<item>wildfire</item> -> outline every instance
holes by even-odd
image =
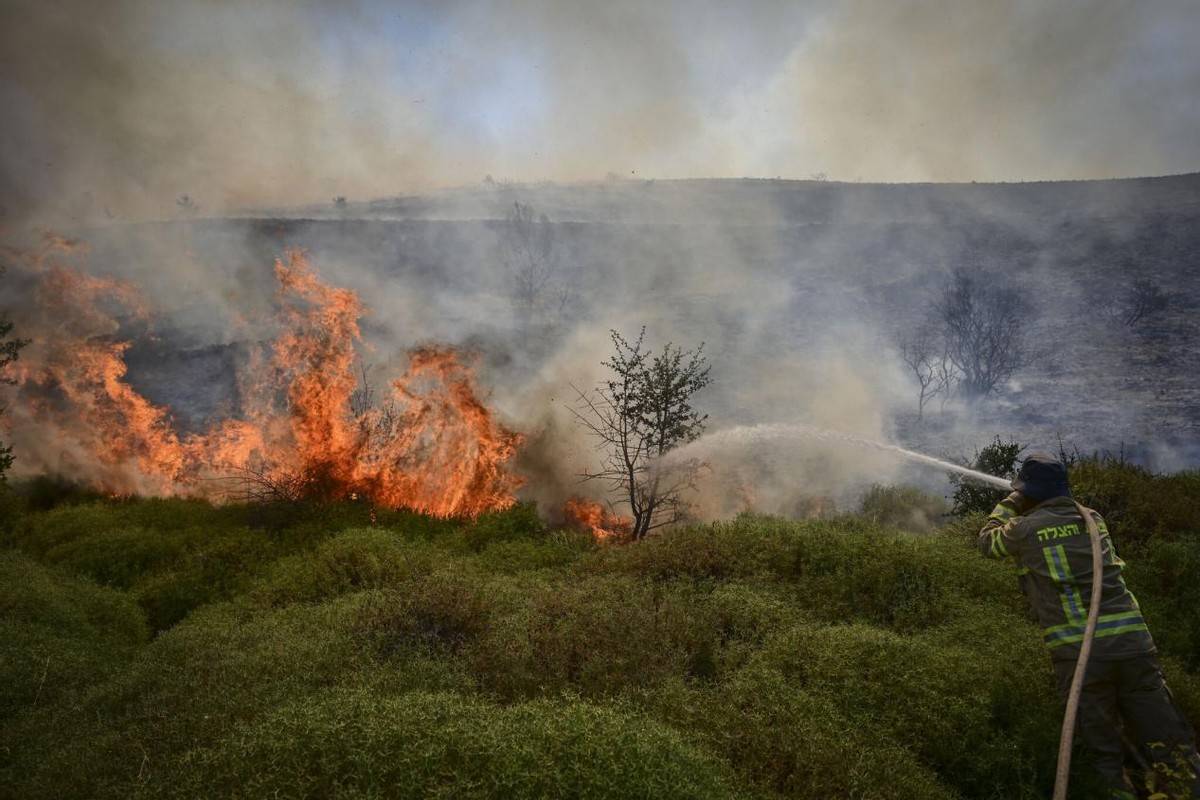
[[[622,541],[628,539],[632,532],[633,521],[629,518],[615,514],[607,510],[598,502],[577,497],[568,499],[564,506],[564,512],[569,523],[588,531],[597,539],[603,541]]]
[[[83,251],[59,237],[48,237],[38,253],[5,252],[35,280],[37,316],[23,331],[35,341],[16,364],[17,396],[13,422],[24,463],[33,469],[70,471],[109,493],[202,494],[212,491],[212,479],[235,475],[248,486],[288,496],[339,498],[358,496],[380,506],[408,508],[442,516],[473,515],[510,506],[522,481],[508,469],[522,437],[501,425],[480,398],[472,367],[462,353],[450,347],[428,347],[410,351],[407,370],[390,382],[386,404],[354,409],[359,320],[366,310],[356,293],[321,282],[301,251],[289,251],[275,262],[280,332],[266,352],[254,354],[242,377],[243,412],[205,433],[181,438],[172,427],[169,410],[150,402],[125,382],[127,342],[116,340],[122,318],[147,320],[149,315],[134,286],[90,276],[67,262]]]

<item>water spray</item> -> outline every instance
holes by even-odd
[[[660,464],[665,467],[701,458],[709,453],[730,447],[740,447],[767,442],[813,440],[843,443],[895,454],[908,460],[926,464],[1002,490],[1012,490],[1008,480],[898,446],[839,431],[825,429],[803,424],[760,424],[748,426],[738,426],[709,434],[664,456]]]

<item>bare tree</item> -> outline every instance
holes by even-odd
[[[959,386],[966,397],[976,399],[986,396],[1027,362],[1029,354],[1025,344],[1024,327],[1029,311],[1029,304],[1018,290],[1010,287],[984,283],[965,268],[958,268],[953,273],[935,309],[935,317],[940,324],[945,341],[947,358],[961,375]]]
[[[182,194],[176,199],[176,204],[180,211],[186,215],[190,216],[199,212],[200,208],[199,204],[189,194]]]
[[[938,356],[932,363],[935,377],[935,385],[939,388],[935,394],[940,395],[939,412],[944,413],[946,405],[955,392],[961,379],[961,374],[949,357],[947,349],[943,345]]]
[[[512,293],[522,338],[527,342],[531,330],[557,325],[567,314],[574,299],[574,290],[559,272],[554,245],[553,228],[545,214],[537,215],[531,205],[515,202],[505,222],[506,255],[512,279]]]
[[[943,398],[942,408],[959,380],[959,372],[951,360],[945,342],[939,339],[929,326],[923,326],[914,333],[902,337],[899,344],[902,359],[917,380],[918,386],[918,421],[922,420],[925,406],[930,400],[939,395]]]
[[[1135,327],[1146,318],[1164,312],[1170,305],[1170,295],[1149,278],[1142,277],[1136,280],[1126,289],[1118,305],[1117,312],[1122,323],[1128,327]]]
[[[613,374],[588,393],[574,387],[578,397],[574,415],[593,437],[603,455],[601,469],[583,474],[583,480],[601,480],[609,485],[610,493],[628,507],[633,518],[632,535],[635,540],[643,538],[654,529],[680,521],[686,512],[685,490],[693,487],[699,466],[692,464],[670,469],[659,468],[658,460],[671,449],[696,439],[704,430],[708,416],[700,414],[692,405],[693,396],[710,383],[710,368],[701,346],[687,351],[668,343],[657,355],[651,353],[644,345],[645,327],[632,343],[615,331],[610,331],[614,349],[612,357],[603,363]]]
[[[532,316],[541,300],[542,294],[553,277],[553,268],[549,257],[552,244],[547,218],[543,215],[538,220],[531,205],[514,202],[506,220],[506,235],[513,273],[513,292],[519,308],[527,318]]]
[[[10,336],[13,329],[13,323],[4,316],[0,314],[0,385],[14,385],[16,380],[6,375],[5,371],[9,364],[18,360],[20,352],[30,341]],[[11,447],[0,444],[0,480],[3,480],[5,474],[13,463],[13,459]],[[6,411],[6,407],[0,402],[0,416]],[[4,275],[4,267],[0,264],[0,276]]]

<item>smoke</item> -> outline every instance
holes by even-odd
[[[256,206],[324,202],[335,195],[363,198],[479,181],[485,174],[525,181],[594,179],[610,172],[628,177],[833,176],[881,181],[1050,179],[1186,172],[1200,165],[1199,57],[1192,45],[1200,33],[1200,8],[1187,0],[1135,4],[1096,0],[958,3],[951,0],[831,3],[565,3],[554,0],[438,3],[120,0],[98,4],[67,0],[9,0],[0,10],[0,102],[6,118],[0,138],[0,195],[8,217],[92,220],[170,217],[180,194],[190,195],[203,215]]]
[[[857,1],[838,4],[816,19],[804,39],[756,91],[736,100],[726,126],[733,141],[754,140],[757,146],[740,151],[736,170],[748,174],[806,174],[819,171],[847,180],[924,181],[998,181],[1094,178],[1188,172],[1200,166],[1200,153],[1192,135],[1200,118],[1200,103],[1193,88],[1200,79],[1200,59],[1188,52],[1200,29],[1200,8],[1188,2],[1158,2],[1142,5],[1084,0],[1049,4],[1034,0],[961,3],[950,0]]]
[[[185,430],[201,430],[227,412],[213,379],[230,350],[262,343],[276,334],[272,262],[286,247],[305,247],[322,280],[355,291],[367,307],[359,356],[376,376],[395,373],[412,347],[441,341],[479,354],[479,384],[505,423],[527,435],[520,456],[524,495],[551,506],[582,490],[575,479],[597,455],[570,413],[572,390],[600,380],[611,327],[629,335],[646,323],[651,344],[707,345],[715,382],[698,400],[713,427],[800,422],[888,440],[913,394],[892,348],[893,332],[923,315],[946,267],[968,258],[990,277],[1015,276],[1032,295],[1082,301],[1058,266],[1086,262],[1093,243],[1075,240],[1046,256],[1051,224],[1065,208],[1098,217],[1127,207],[1078,187],[1044,195],[828,184],[654,182],[653,177],[810,176],[887,181],[1021,180],[1180,172],[1197,168],[1200,10],[1192,3],[1036,2],[566,3],[549,0],[441,3],[125,0],[96,4],[16,1],[0,8],[0,196],[5,234],[31,221],[68,227],[90,242],[89,270],[137,286],[155,315],[150,330],[128,349],[129,381]],[[701,516],[722,516],[745,508],[803,514],[850,502],[864,484],[912,477],[892,459],[818,443],[715,457],[698,498]],[[535,304],[514,292],[520,266],[505,217],[516,200],[549,217],[548,280]],[[960,456],[1021,411],[1019,397],[1007,408],[989,407],[935,432],[938,453],[958,438]],[[1067,434],[1083,438],[1114,419],[1089,410]],[[1116,244],[1140,235],[1135,220],[1104,232]],[[1054,389],[1045,374],[1013,395]],[[162,355],[200,353],[173,371]],[[1123,390],[1117,386],[1095,404],[1115,409]],[[1085,347],[1072,353],[1070,363],[1095,364]],[[1148,421],[1126,403],[1122,423]]]

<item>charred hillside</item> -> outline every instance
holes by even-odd
[[[489,185],[419,196],[270,211],[271,217],[174,220],[88,230],[96,264],[154,286],[163,252],[175,253],[181,241],[194,257],[195,281],[222,295],[206,299],[219,312],[235,294],[237,303],[265,309],[271,299],[270,261],[286,247],[304,247],[318,267],[376,299],[399,294],[409,299],[365,319],[364,326],[382,341],[443,340],[480,349],[502,382],[531,379],[566,346],[567,332],[620,326],[634,318],[682,338],[708,340],[715,363],[737,361],[737,381],[755,381],[783,353],[823,351],[853,339],[857,350],[846,357],[897,374],[883,389],[885,414],[904,437],[935,449],[964,451],[989,432],[1006,431],[1024,440],[1064,440],[1085,449],[1121,449],[1160,468],[1195,463],[1200,429],[1196,308],[1200,298],[1200,174],[1159,178],[1007,184],[885,185],[759,180],[615,181],[578,185]],[[916,427],[909,418],[910,391],[894,348],[898,335],[926,319],[950,271],[966,267],[988,284],[1018,286],[1031,303],[1025,325],[1030,352],[1021,369],[982,403],[940,414]],[[512,209],[529,208],[546,244],[545,270],[552,274],[557,308],[524,307],[513,286]],[[190,387],[191,368],[169,375],[172,360],[154,357],[154,370],[131,369],[131,379],[193,421],[219,413],[220,400]],[[231,334],[193,311],[172,316],[160,345],[186,350],[228,345]],[[1151,283],[1170,299],[1165,308],[1127,325],[1116,305],[1138,280]],[[767,415],[734,391],[715,398],[721,416]],[[161,294],[175,299],[174,286],[162,286]]]

